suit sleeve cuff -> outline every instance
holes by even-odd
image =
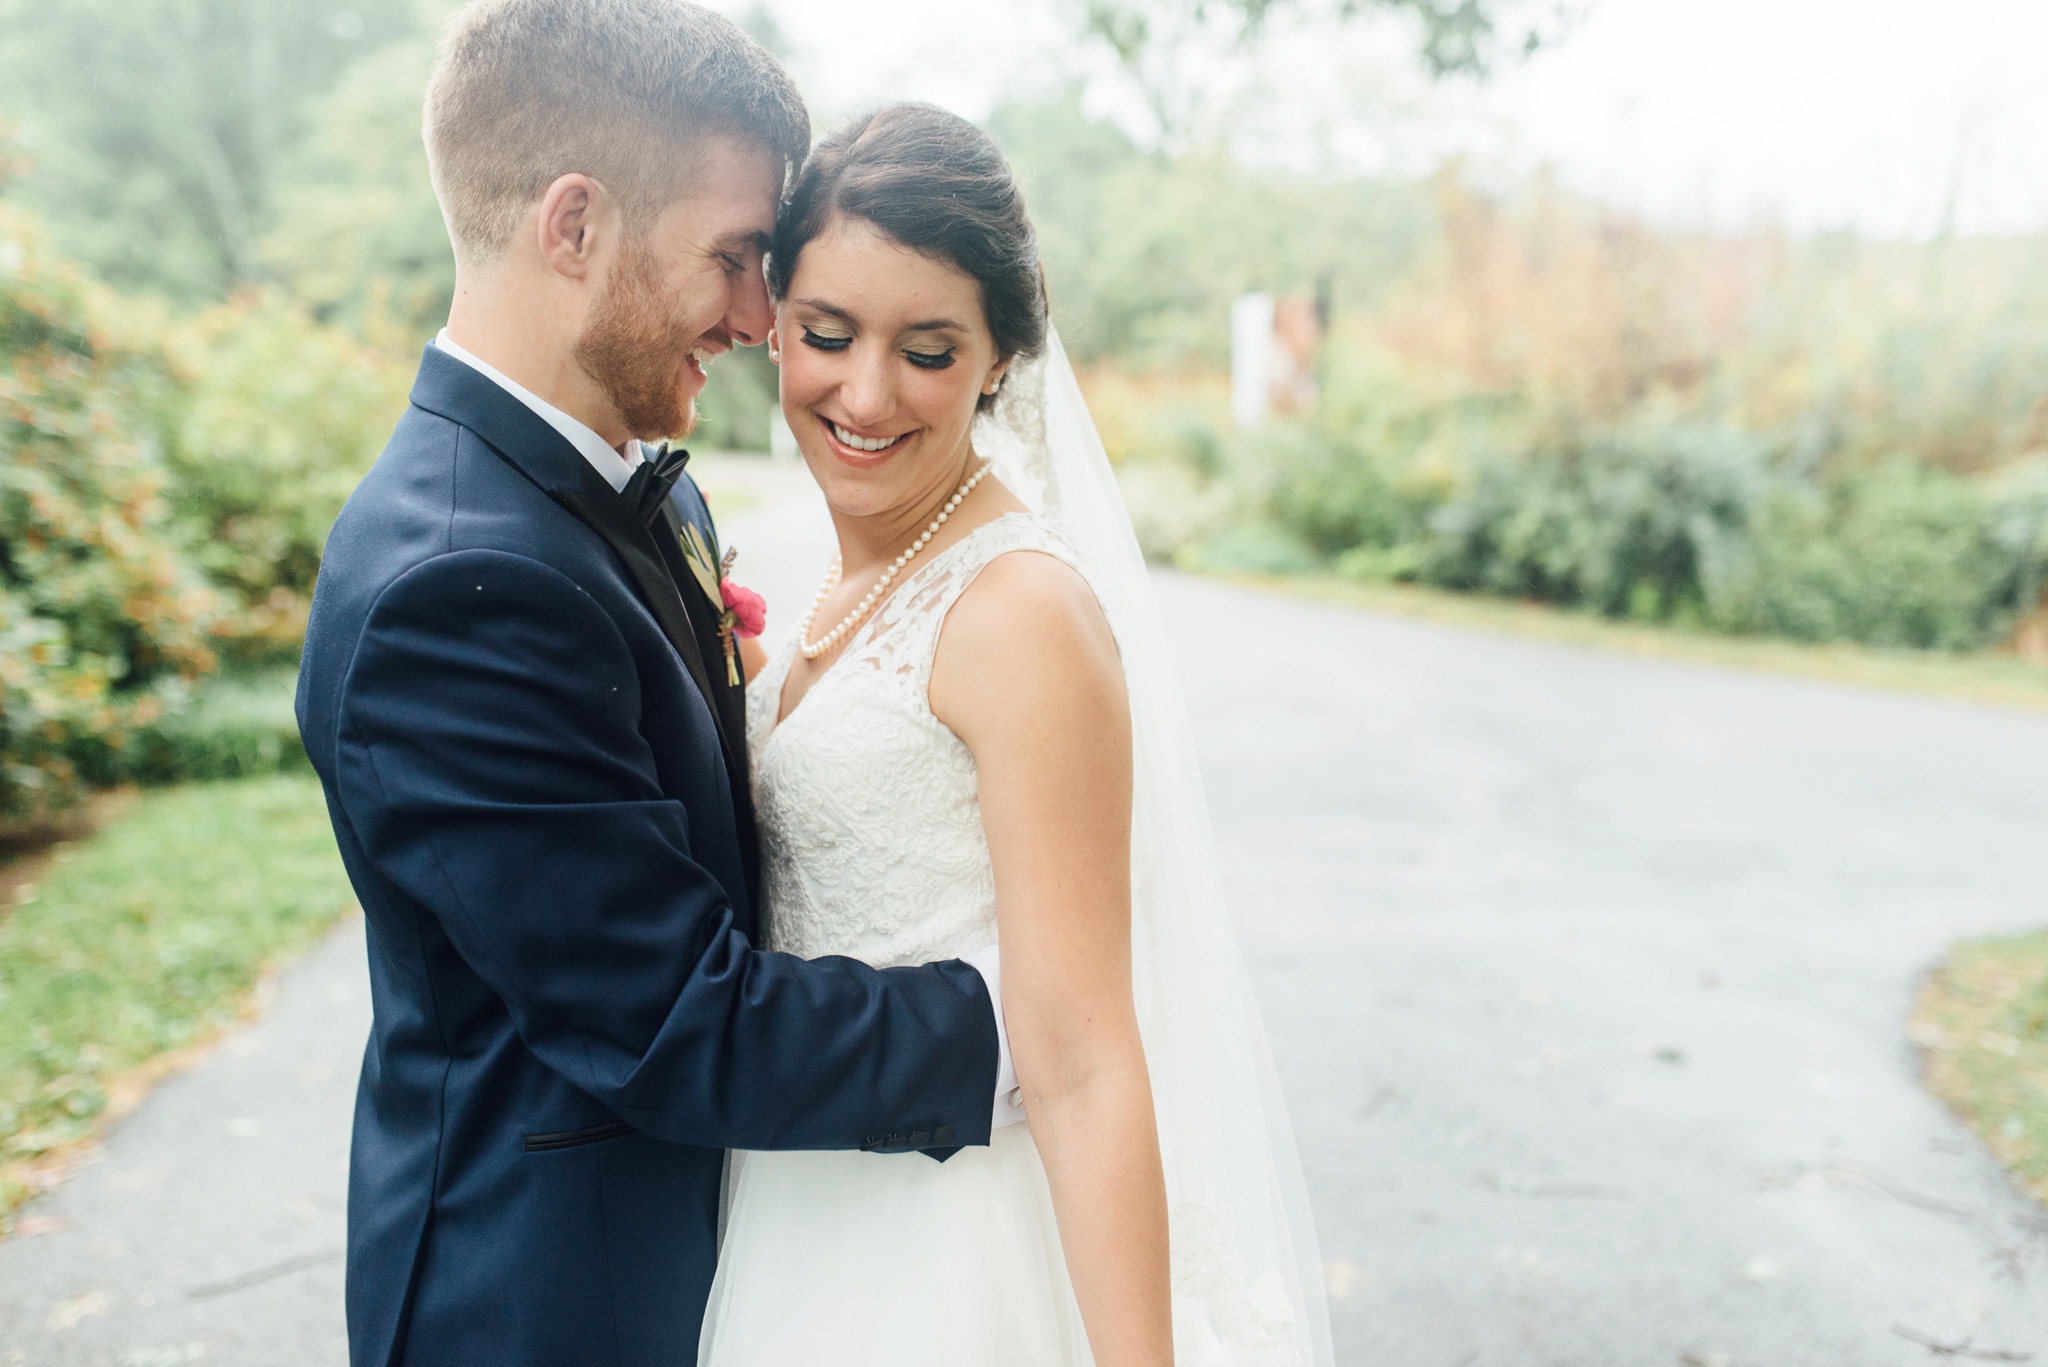
[[[999,1053],[991,1130],[1022,1122],[1026,1119],[1003,1013],[1001,990],[1000,950],[998,945],[991,946],[964,956],[962,960],[982,974],[994,1011]]]

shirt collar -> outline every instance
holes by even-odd
[[[453,341],[445,327],[435,339],[436,347],[483,375],[531,410],[562,435],[615,490],[623,491],[634,470],[645,458],[638,439],[628,439],[623,456],[590,427],[539,397]]]

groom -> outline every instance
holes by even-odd
[[[992,960],[877,971],[845,958],[804,962],[756,949],[758,891],[741,692],[729,683],[715,606],[697,583],[683,525],[717,543],[680,453],[643,452],[638,441],[687,431],[710,358],[763,340],[770,318],[760,262],[788,167],[807,151],[809,118],[786,73],[728,22],[683,0],[479,0],[452,20],[427,96],[425,141],[459,267],[450,325],[425,353],[407,413],[330,534],[307,635],[297,714],[367,926],[375,1014],[358,1093],[350,1177],[347,1319],[355,1366],[692,1364],[712,1272],[725,1148],[907,1150],[987,1143],[997,1113],[1003,1047]]]

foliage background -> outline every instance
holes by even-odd
[[[1032,193],[1063,333],[1089,366],[1089,392],[1151,554],[1198,568],[1416,581],[1635,618],[1810,640],[1944,650],[1998,648],[2025,622],[2038,628],[2048,567],[2048,238],[1884,242],[1846,235],[1692,234],[1663,230],[1572,196],[1544,179],[1485,190],[1455,161],[1422,183],[1337,184],[1252,174],[1220,154],[1163,159],[1082,118],[1071,100],[1004,109],[995,122]],[[1314,296],[1328,325],[1317,409],[1241,434],[1228,424],[1223,346],[1231,297],[1252,287]]]
[[[2048,638],[2048,240],[1680,232],[1633,219],[1535,178],[1506,182],[1453,162],[1421,178],[1254,169],[1155,82],[1161,135],[1148,143],[1087,112],[1078,86],[1008,101],[988,119],[1028,190],[1055,305],[1151,554],[1197,568],[1413,582],[1710,630],[1956,652]],[[282,698],[327,527],[399,412],[418,352],[447,312],[454,272],[416,130],[442,1],[77,0],[58,6],[0,2],[0,386],[0,823],[43,820],[98,783],[256,770],[290,758]],[[1311,296],[1327,324],[1317,408],[1241,434],[1227,420],[1228,309],[1247,289]],[[1081,25],[1143,81],[1172,72],[1176,41],[1219,26],[1250,36],[1289,4],[1145,2],[1086,6]],[[1516,5],[1384,0],[1412,17],[1425,66],[1465,72],[1547,36]],[[701,402],[700,445],[766,447],[775,373],[758,351],[725,359]],[[747,21],[773,46],[773,18],[759,10]]]
[[[223,605],[181,546],[162,495],[168,476],[150,419],[167,402],[168,376],[148,345],[124,334],[112,301],[51,255],[34,224],[0,207],[0,452],[0,735],[0,820],[30,818],[75,804],[85,783],[112,777],[133,730],[159,717],[180,689],[214,666],[211,637],[221,624]]]
[[[1208,566],[1281,572],[1321,567],[1366,580],[1407,580],[1581,607],[1600,614],[1826,641],[1947,650],[1996,647],[2039,613],[2048,554],[2048,250],[2043,240],[1892,243],[1757,234],[1712,238],[1660,233],[1538,182],[1501,197],[1475,194],[1453,166],[1431,185],[1434,233],[1389,286],[1336,313],[1319,410],[1237,441],[1221,462],[1202,443],[1127,447],[1127,455],[1180,477],[1184,514],[1152,521],[1153,551]]]

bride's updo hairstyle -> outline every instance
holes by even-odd
[[[776,300],[785,298],[802,251],[838,214],[867,221],[899,245],[950,265],[978,281],[986,321],[1000,359],[1034,357],[1045,344],[1047,304],[1034,232],[1010,168],[994,141],[968,120],[930,105],[904,102],[861,117],[819,142],[807,157],[779,213],[765,274]],[[982,395],[978,404],[984,413],[994,406],[996,395]]]

